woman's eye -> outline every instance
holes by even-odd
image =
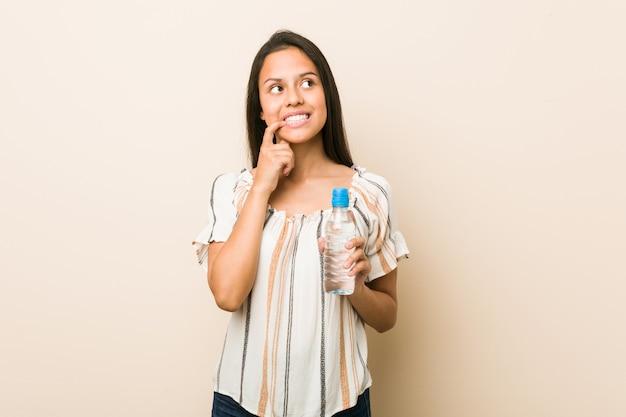
[[[270,90],[271,93],[280,93],[282,91],[282,87],[281,87],[277,85],[271,87]]]
[[[303,80],[302,86],[306,88],[308,88],[312,86],[313,84],[314,83],[310,80],[305,80],[304,82]]]

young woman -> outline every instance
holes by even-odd
[[[262,46],[252,64],[247,97],[247,127],[252,169],[220,176],[214,181],[210,196],[209,222],[194,242],[200,264],[206,268],[209,286],[219,307],[232,313],[221,356],[214,375],[215,390],[213,416],[280,416],[285,417],[370,416],[369,389],[372,381],[367,365],[367,344],[364,323],[383,333],[395,325],[397,306],[396,292],[397,260],[409,254],[399,230],[390,185],[385,179],[353,165],[344,129],[338,91],[328,63],[318,48],[308,39],[289,31],[278,31]],[[356,249],[344,265],[356,280],[354,293],[345,297],[324,292],[322,268],[323,227],[329,216],[332,191],[335,187],[349,188],[351,208],[356,217],[358,236],[346,245]]]

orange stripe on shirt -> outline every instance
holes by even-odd
[[[379,223],[377,232],[377,236],[375,245],[376,253],[380,263],[381,267],[385,274],[389,273],[392,269],[385,256],[383,249],[389,250],[388,248],[384,247],[385,239],[381,224]],[[361,196],[361,201],[363,201],[370,212],[377,214],[381,222],[386,220],[386,216],[383,215],[384,211],[378,203],[377,199],[369,193],[365,194],[365,190],[359,190],[358,192]],[[372,204],[372,200],[377,203]]]
[[[272,375],[272,381],[270,393],[270,403],[273,410],[275,402],[277,377],[278,375],[278,359],[279,337],[279,333],[282,308],[277,308],[277,312],[274,327],[275,331],[272,352],[272,360],[273,364]],[[285,284],[285,272],[290,258],[284,255],[280,271],[279,289],[278,291],[279,297],[277,303],[280,307],[283,302],[283,288]],[[288,236],[286,244],[286,252],[291,253],[294,245],[294,235],[295,229],[293,226],[293,222],[287,220],[286,224],[290,233],[286,233]]]
[[[271,312],[271,306],[274,282],[276,275],[277,265],[281,251],[287,232],[287,224],[285,221],[272,255],[269,272],[268,289],[266,308],[266,320],[265,339],[262,372],[262,383],[259,401],[258,413],[260,417],[264,417],[268,399],[268,386],[267,382],[268,364],[268,352],[269,348],[268,344],[269,334],[269,323]]]

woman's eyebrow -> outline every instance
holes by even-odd
[[[263,84],[267,84],[269,82],[280,82],[283,80],[279,78],[269,78],[265,80]]]
[[[319,78],[319,75],[316,73],[312,71],[310,71],[300,74],[300,76],[301,78],[307,76],[312,75]]]
[[[299,74],[299,78],[303,78],[307,76],[311,76],[312,75],[318,78],[320,78],[318,74],[312,71],[308,71],[303,73]],[[269,82],[282,82],[283,80],[282,78],[272,77],[270,77],[263,82],[263,84],[267,84]]]

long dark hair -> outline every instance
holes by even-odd
[[[322,131],[324,151],[331,160],[350,167],[353,163],[345,131],[339,94],[331,69],[326,59],[318,47],[305,37],[287,30],[280,30],[273,34],[257,53],[252,64],[247,91],[246,115],[247,131],[251,163],[253,168],[257,166],[260,149],[266,125],[260,116],[262,111],[259,96],[259,75],[265,59],[269,54],[292,47],[298,48],[313,62],[318,71],[325,95],[327,111],[327,119]]]

